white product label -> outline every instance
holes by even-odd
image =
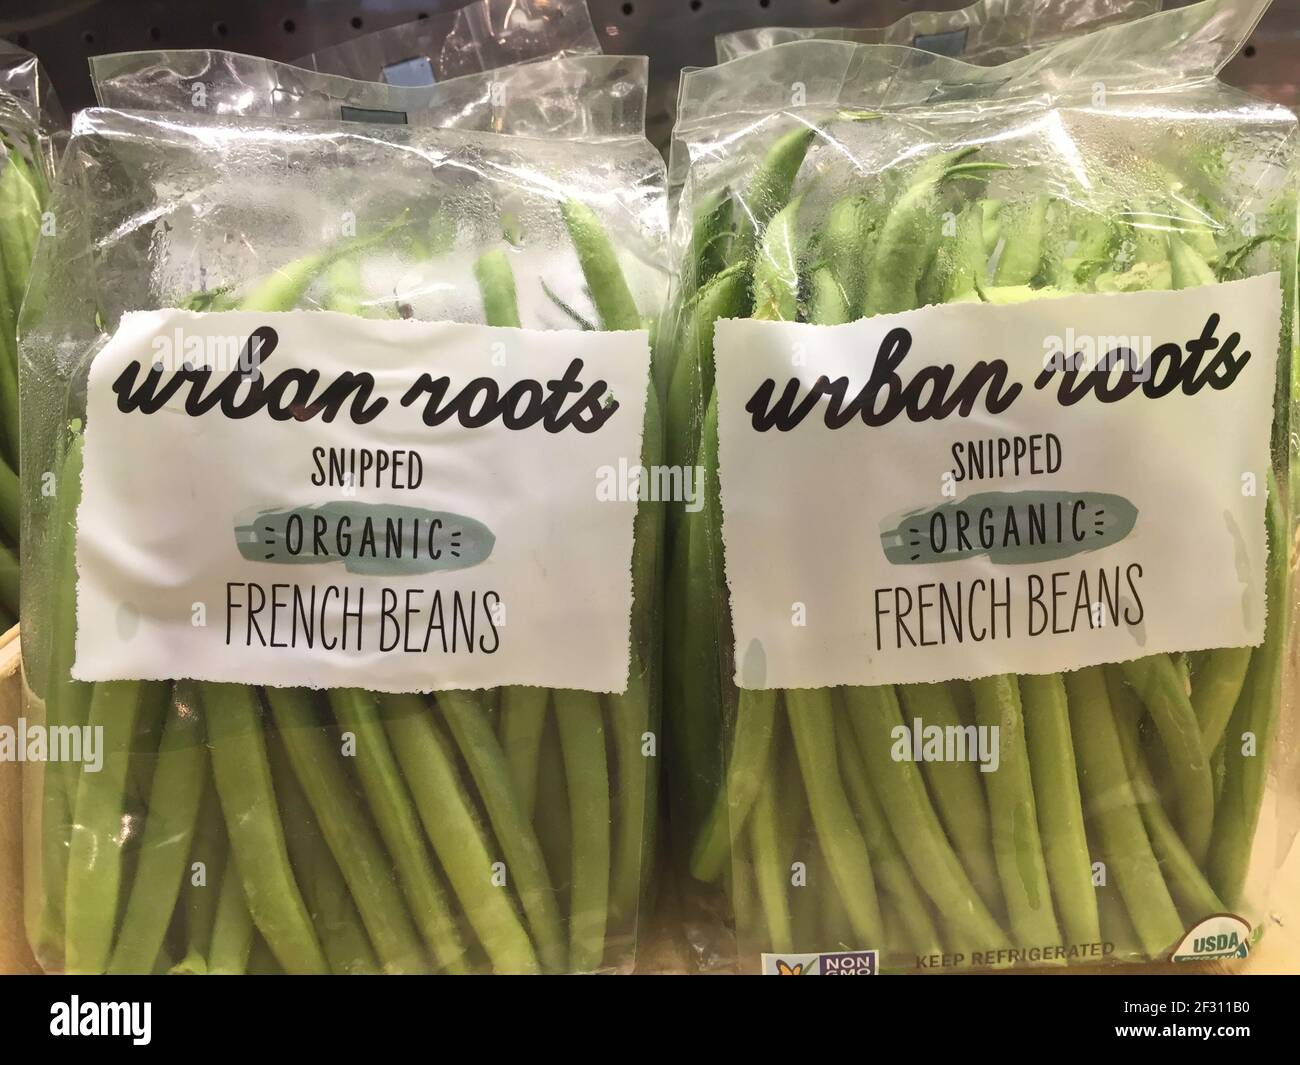
[[[419,691],[521,684],[622,693],[628,676],[635,492],[609,492],[609,471],[638,467],[650,355],[645,332],[539,331],[416,321],[378,321],[327,312],[197,314],[168,310],[128,314],[90,368],[78,552],[76,678],[84,680],[189,678],[274,685]]]
[[[1176,650],[1258,645],[1264,632],[1265,510],[1281,305],[1279,277],[1272,275],[1181,291],[1072,296],[1007,305],[951,304],[831,326],[740,320],[719,322],[716,334],[720,489],[738,685],[749,688],[808,688],[964,679],[1001,673],[1045,673]]]

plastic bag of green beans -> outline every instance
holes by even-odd
[[[1019,57],[1032,48],[1037,48],[1118,22],[1159,12],[1162,0],[1086,0],[1062,4],[1059,0],[977,0],[969,6],[950,11],[913,11],[886,27],[799,27],[761,26],[716,35],[715,42],[717,61],[723,62],[782,43],[801,40],[838,40],[864,44],[897,44],[981,64],[999,64]]]
[[[1261,935],[1274,871],[1294,835],[1294,748],[1275,749],[1288,644],[1290,389],[1295,273],[1295,116],[1215,80],[1264,9],[1253,0],[1186,7],[1063,42],[998,67],[979,67],[905,48],[822,41],[792,42],[684,76],[670,167],[676,280],[662,332],[673,352],[659,365],[670,461],[695,467],[708,486],[708,505],[669,518],[665,702],[674,836],[691,906],[687,929],[704,964],[738,958],[742,971],[852,973],[1244,956]]]
[[[17,323],[37,236],[41,228],[55,152],[55,139],[62,126],[62,113],[35,56],[0,40],[0,630],[7,630],[17,621],[19,609],[19,570],[20,508],[17,472],[19,444],[17,358],[16,351]]]
[[[639,133],[646,61],[589,57],[545,64],[570,92],[568,134],[557,130],[560,89],[539,101],[532,66],[496,72],[495,109],[445,129],[413,111],[407,124],[333,121],[301,102],[292,119],[220,114],[225,82],[209,82],[215,114],[95,109],[78,114],[51,206],[59,225],[39,249],[23,344],[25,526],[40,549],[27,551],[24,656],[32,733],[49,739],[45,759],[29,759],[26,915],[30,942],[45,968],[70,972],[590,972],[630,966],[653,840],[656,753],[659,508],[639,504],[638,465],[655,463],[660,431],[645,322],[659,315],[667,275],[663,162]],[[353,91],[316,74],[321,110]],[[539,119],[548,138],[501,134]]]

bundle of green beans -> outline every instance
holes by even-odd
[[[75,624],[75,532],[82,459],[81,427],[73,422],[59,445],[57,509],[50,527],[53,563],[44,711],[47,724],[104,726],[104,767],[95,773],[71,762],[46,766],[40,805],[37,904],[29,908],[29,936],[43,965],[71,973],[349,973],[590,972],[629,964],[654,841],[655,759],[643,756],[643,737],[656,726],[658,511],[643,504],[636,517],[631,670],[624,695],[526,688],[388,695],[357,689],[311,690],[194,682],[72,681]],[[359,257],[405,222],[372,239],[355,240],[285,265],[240,295],[218,289],[183,300],[190,309],[273,312],[308,307],[382,316],[393,309],[363,297]],[[585,204],[571,199],[555,205],[602,330],[641,329],[643,322],[603,223]],[[474,269],[484,318],[489,325],[519,326],[510,249],[505,243],[483,252]],[[644,460],[658,462],[658,410],[647,411]]]
[[[40,153],[31,154],[36,138],[0,128],[0,320],[0,630],[6,630],[17,622],[19,611],[19,548],[20,536],[18,367],[17,362],[17,325],[45,203],[47,189]]]
[[[787,953],[880,948],[887,966],[914,967],[919,957],[982,957],[987,965],[1099,959],[1070,947],[1109,944],[1108,958],[1161,958],[1200,919],[1240,907],[1279,708],[1286,639],[1289,521],[1279,484],[1286,485],[1286,403],[1280,403],[1267,502],[1267,626],[1261,646],[1152,656],[1060,674],[990,676],[963,682],[786,690],[734,687],[717,484],[718,404],[712,365],[714,324],[727,316],[830,325],[950,301],[1017,302],[1072,293],[1187,288],[1281,268],[1286,322],[1292,312],[1294,203],[1287,199],[1269,232],[1243,237],[1203,190],[1205,158],[1188,151],[1185,174],[1153,162],[1140,164],[1118,200],[1101,188],[1037,178],[1010,145],[932,146],[864,174],[862,164],[844,176],[855,114],[811,119],[803,112],[794,128],[772,137],[744,178],[721,192],[688,188],[682,200],[694,221],[666,331],[675,338],[666,386],[670,453],[706,471],[709,504],[696,514],[677,510],[671,528],[666,696],[676,816],[688,827],[685,863],[695,895],[734,922],[744,966],[761,951]],[[1000,766],[986,775],[973,763],[895,761],[892,730],[916,718],[942,726],[999,725]],[[1283,367],[1292,344],[1283,325]]]

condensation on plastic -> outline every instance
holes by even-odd
[[[302,57],[294,64],[311,70],[367,81],[382,81],[395,84],[430,84],[523,62],[565,55],[600,54],[601,47],[584,0],[479,0],[464,7],[358,37]]]
[[[708,332],[697,319],[702,285],[731,263],[729,255],[785,201],[772,202],[772,177],[751,188],[750,181],[774,144],[791,154],[790,133],[812,130],[789,196],[799,198],[796,246],[809,249],[833,205],[856,195],[885,213],[919,161],[942,152],[976,148],[978,159],[1009,167],[949,187],[933,219],[961,210],[960,196],[984,196],[997,212],[982,284],[991,284],[1001,250],[1035,224],[1031,204],[1046,205],[1038,270],[1032,283],[1099,290],[1169,286],[1155,273],[1131,272],[1137,239],[1174,233],[1203,242],[1220,277],[1282,272],[1285,305],[1273,441],[1274,470],[1285,497],[1294,444],[1287,392],[1295,333],[1296,119],[1290,112],[1221,84],[1214,76],[1244,42],[1266,5],[1258,0],[1228,0],[1173,10],[1055,44],[999,67],[983,67],[899,46],[826,41],[796,41],[683,75],[669,170],[675,278],[660,337],[667,351],[659,363],[670,446],[686,433],[685,462],[695,455],[708,398],[692,388],[691,359],[709,359]],[[825,826],[812,826],[799,772],[781,716],[770,762],[729,767],[740,710],[730,678],[734,662],[714,504],[703,509],[704,561],[695,560],[698,529],[678,510],[670,518],[665,707],[677,856],[688,902],[687,930],[702,965],[739,962],[749,972],[761,951],[775,947],[767,905],[790,883],[789,862],[764,878],[767,901],[757,891],[750,847],[753,794],[726,781],[778,788],[779,825],[802,823],[797,850],[806,860],[810,886],[781,900],[797,933],[779,944],[780,951],[881,948],[887,967],[910,967],[916,946],[887,915],[884,942],[865,942],[845,918],[843,900],[818,854]],[[1300,739],[1292,703],[1292,652],[1286,651],[1285,699],[1267,700],[1278,741],[1260,756],[1273,759],[1244,891],[1223,903],[1263,930],[1275,903],[1272,880],[1300,828]],[[921,904],[938,920],[943,946],[969,951],[982,945],[950,935],[928,886]],[[1114,957],[1140,961],[1143,951],[1125,944],[1123,905],[1105,937],[1117,944]],[[1103,232],[1105,254],[1080,262],[1076,235],[1092,226]],[[712,863],[700,859],[719,814],[727,853]],[[942,277],[951,253],[940,247],[927,276]],[[837,691],[832,720],[841,731],[848,723]],[[1270,630],[1269,654],[1291,647]],[[920,882],[933,873],[909,864],[905,872]],[[917,305],[935,301],[922,278]],[[704,338],[699,352],[685,350],[687,338]],[[1207,914],[1182,912],[1188,927]],[[839,779],[832,765],[817,784]],[[748,314],[747,302],[722,316]],[[1160,203],[1158,221],[1143,213]]]
[[[995,65],[1017,58],[1027,51],[1119,21],[1128,20],[1160,11],[1162,0],[1076,0],[1067,4],[1056,0],[980,0],[956,11],[914,11],[886,27],[756,27],[717,35],[715,40],[718,63],[795,40],[838,40],[861,44],[899,44],[984,65]]]
[[[60,226],[37,250],[33,304],[21,346],[27,543],[24,673],[30,687],[29,718],[42,721],[51,695],[76,687],[55,669],[51,647],[66,641],[69,619],[50,590],[71,579],[55,557],[61,535],[56,502],[40,489],[42,471],[57,470],[72,427],[84,419],[87,367],[125,312],[240,297],[280,271],[339,242],[343,219],[355,220],[359,291],[348,291],[366,316],[480,322],[485,318],[474,266],[482,252],[501,249],[513,268],[523,326],[546,329],[575,328],[575,319],[601,323],[560,210],[569,199],[588,206],[612,240],[633,297],[648,322],[659,316],[667,281],[664,161],[639,131],[621,137],[644,94],[645,61],[579,57],[513,68],[502,76],[529,79],[544,71],[559,79],[571,107],[597,117],[566,123],[600,136],[538,139],[467,128],[293,120],[245,115],[91,109],[77,115],[52,204]],[[593,898],[592,867],[569,868],[565,849],[570,817],[555,721],[573,708],[567,693],[552,693],[538,765],[536,815],[523,826],[539,840],[567,943],[606,937],[600,969],[630,966],[653,843],[656,759],[625,757],[657,723],[659,614],[652,596],[638,596],[633,611],[634,668],[627,695],[594,701],[611,754],[605,839],[617,871],[620,853],[636,855],[636,866],[610,875],[608,925],[599,909],[568,910],[573,877],[585,877],[584,898]],[[46,969],[64,968],[61,875],[95,879],[95,868],[76,868],[69,834],[92,831],[80,821],[82,795],[33,765],[27,781],[26,919],[33,948]],[[128,792],[120,837],[93,840],[99,852],[123,847],[128,871],[150,821],[148,796]],[[457,773],[467,810],[492,814],[481,822],[494,855],[504,830],[459,756]],[[596,77],[563,81],[564,65],[619,72],[619,101],[607,105],[572,87],[607,83]],[[490,968],[464,908],[439,871],[473,970]],[[309,309],[329,306],[335,283],[329,274],[315,279],[296,306]],[[190,964],[174,925],[155,965]],[[234,72],[230,84],[212,83],[213,98],[224,101],[249,83]],[[638,551],[654,552],[653,524],[637,516]],[[130,764],[157,744],[156,732],[134,740]],[[152,66],[131,97],[142,104],[159,68]],[[602,836],[599,810],[574,823]],[[500,715],[497,693],[486,694],[494,735]],[[244,869],[245,885],[274,870]],[[503,738],[495,761],[514,756]],[[255,816],[274,820],[277,811],[261,805]],[[281,811],[285,831],[294,839],[289,812]],[[269,744],[276,744],[264,704]],[[340,749],[331,725],[329,749]],[[126,879],[117,898],[136,887]],[[272,931],[258,927],[272,949]]]
[[[16,104],[25,113],[28,123],[37,130],[42,140],[46,168],[52,171],[60,140],[66,135],[67,120],[49,79],[39,61],[34,55],[6,41],[0,40],[0,107],[9,108]]]
[[[398,86],[312,71],[284,63],[225,51],[183,50],[115,54],[91,59],[92,77],[100,105],[111,108],[192,112],[217,116],[263,116],[289,120],[339,120],[462,129],[554,138],[637,138],[643,134],[648,60],[644,57],[590,55],[558,57],[544,63],[522,63],[493,71],[467,75],[427,87]]]

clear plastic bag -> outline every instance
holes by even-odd
[[[558,57],[544,64],[527,63],[419,87],[395,85],[311,71],[289,64],[224,51],[182,50],[112,54],[91,59],[92,77],[100,105],[117,109],[168,110],[202,114],[259,116],[290,120],[335,120],[466,129],[558,138],[637,137],[643,133],[648,60],[644,57],[596,56]]]
[[[513,346],[608,344],[659,314],[667,275],[663,164],[628,111],[643,97],[644,62],[620,61],[628,94],[615,106],[577,89],[568,104],[587,137],[538,139],[467,128],[315,121],[241,115],[95,109],[78,114],[53,201],[61,225],[40,247],[23,340],[24,470],[28,491],[25,632],[29,719],[46,727],[102,726],[99,769],[66,759],[27,766],[26,900],[29,941],[46,969],[79,972],[595,971],[629,967],[654,844],[655,758],[658,706],[657,508],[625,498],[631,558],[605,584],[627,583],[630,606],[627,682],[577,691],[525,686],[444,689],[436,655],[417,684],[395,684],[381,660],[343,687],[315,690],[332,663],[322,647],[277,656],[304,678],[291,686],[211,680],[213,664],[165,647],[138,679],[72,680],[73,661],[104,634],[78,629],[74,552],[85,576],[111,549],[87,530],[95,460],[113,469],[114,456],[95,446],[90,375],[141,312],[182,307],[165,320],[191,330],[242,329],[253,311],[287,337],[295,329],[317,330],[322,367],[379,356],[413,336],[434,338],[415,363],[387,366],[376,388],[448,365],[439,344],[466,334],[495,374],[525,373]],[[188,579],[163,556],[204,532],[206,498],[258,473],[209,452],[177,484],[178,506],[114,563],[120,581],[152,572],[159,595],[119,601],[118,619],[150,641],[171,624],[157,604]],[[523,529],[539,538],[523,576],[537,581],[574,553],[558,540],[568,518],[538,485],[508,497],[514,471],[491,463],[469,429],[441,454],[437,486],[465,476],[500,489],[489,501],[513,517],[495,525],[497,553]],[[582,648],[563,641],[595,600],[586,588],[569,588],[571,602],[513,603],[516,648],[546,636],[581,665]],[[567,86],[595,84],[613,64],[595,56],[498,73],[531,85],[543,67]],[[166,418],[154,423],[160,452],[186,449],[183,427]],[[652,394],[639,438],[652,464],[660,426]],[[248,85],[239,75],[212,86],[215,112]],[[381,418],[368,440],[375,449],[396,447]],[[126,76],[107,90],[150,98]],[[286,424],[323,427],[301,406]],[[293,459],[267,450],[255,467]],[[506,90],[532,117],[540,106]],[[586,484],[586,468],[561,474]]]
[[[838,40],[861,44],[899,44],[983,65],[995,65],[1015,59],[1031,50],[1114,23],[1142,17],[1160,11],[1162,0],[1093,0],[1064,4],[1051,0],[981,0],[954,11],[914,11],[888,26],[879,28],[757,27],[716,35],[717,62],[723,62],[756,51],[797,40]]]
[[[671,462],[698,466],[712,498],[697,514],[676,508],[669,519],[665,704],[672,811],[698,958],[772,972],[1042,965],[1241,956],[1265,933],[1274,875],[1295,838],[1296,751],[1290,709],[1290,561],[1291,377],[1295,305],[1295,116],[1214,79],[1257,23],[1263,3],[1198,4],[1059,43],[998,67],[979,67],[897,46],[799,41],[684,74],[670,165],[677,277],[661,334],[674,350],[659,365]],[[1092,609],[1035,644],[1026,618],[1041,557],[1015,553],[1019,532],[985,540],[981,519],[1031,489],[1121,489],[1141,500],[1137,542],[1101,518],[1094,533],[1120,546],[1080,548],[1099,567],[1133,555],[1148,569],[1144,616],[1111,613],[1113,591],[1070,592]],[[1219,406],[1180,424],[1171,406],[1063,407],[1034,422],[1064,372],[1157,396],[1169,380],[1131,361],[1140,335],[1171,327],[1162,315],[1180,299],[1186,317],[1230,318],[1254,340],[1253,407]],[[922,614],[961,580],[1005,581],[1019,627],[980,639],[963,606]],[[1031,441],[1040,428],[1066,441],[1064,482],[1045,469],[961,465],[977,441]],[[1092,318],[1113,315],[1134,326],[1096,340],[1104,364],[1061,355]],[[1218,533],[1228,514],[1204,502],[1219,489],[1249,510],[1239,545]],[[1017,383],[995,403],[967,390],[988,372]],[[1210,425],[1227,474],[1192,454]],[[931,538],[961,513],[975,522],[947,547]],[[1204,619],[1235,633],[1228,647],[1186,627]],[[1174,546],[1190,523],[1214,550]],[[1174,504],[1151,503],[1165,481],[1181,485]],[[1087,570],[1073,557],[1058,564],[1065,581]]]
[[[19,551],[18,426],[17,325],[35,244],[42,224],[57,142],[63,136],[61,111],[36,57],[5,42],[0,42],[0,629],[7,630],[17,622],[19,587],[18,557]]]
[[[601,48],[585,2],[578,0],[479,0],[458,9],[354,38],[295,60],[295,65],[324,73],[397,85],[423,86],[523,62],[568,55],[601,54]]]

